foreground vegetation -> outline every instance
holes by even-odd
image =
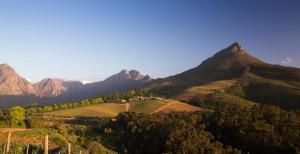
[[[225,106],[212,113],[183,113],[161,114],[150,115],[130,113],[122,113],[117,116],[116,121],[108,121],[99,125],[99,130],[103,140],[110,144],[115,150],[121,153],[248,153],[299,153],[300,144],[300,124],[299,120],[294,113],[285,111],[277,107],[262,105],[256,105],[251,108],[243,108],[231,106]]]
[[[26,131],[13,133],[14,139],[12,140],[14,147],[25,150],[28,144],[30,144],[30,150],[40,154],[43,149],[43,136],[48,133],[51,145],[50,151],[66,151],[67,143],[71,143],[74,152],[81,150],[88,153],[92,150],[100,151],[107,151],[104,153],[114,153],[114,151],[120,153],[224,153],[228,153],[232,154],[237,153],[300,153],[300,120],[295,113],[286,111],[274,106],[264,105],[254,105],[250,107],[242,107],[234,105],[224,105],[212,112],[176,113],[171,113],[167,114],[163,113],[149,114],[131,112],[118,114],[115,119],[107,118],[86,118],[82,117],[72,118],[61,118],[37,116],[33,116],[27,117],[25,121],[30,129]],[[7,136],[5,133],[0,136],[0,141],[6,141]]]
[[[103,103],[119,100],[132,98],[135,95],[109,95],[105,97],[64,104],[26,107],[14,107],[0,112],[1,127],[15,127],[12,130],[11,153],[24,153],[28,150],[31,153],[43,153],[44,147],[43,143],[45,135],[49,135],[49,148],[51,153],[66,153],[69,142],[72,146],[72,153],[80,153],[113,153],[198,153],[202,154],[211,153],[217,154],[222,153],[234,154],[245,153],[300,153],[300,118],[292,111],[287,111],[275,106],[269,105],[260,105],[226,93],[212,93],[201,99],[192,100],[191,103],[197,106],[210,109],[209,112],[185,112],[153,112],[177,101],[165,99],[137,101],[130,104],[129,112],[124,112],[125,105],[121,103]],[[7,131],[0,130],[0,145],[7,143]],[[20,131],[14,130],[17,127],[28,128]],[[178,103],[174,105],[179,105],[184,103]],[[184,106],[177,106],[181,108]]]

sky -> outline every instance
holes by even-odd
[[[300,0],[294,0],[200,0],[42,0],[0,0],[0,63],[6,63],[12,66],[20,75],[29,80],[35,82],[47,77],[61,78],[69,80],[85,80],[92,81],[101,80],[124,69],[135,69],[145,74],[158,78],[176,74],[199,65],[205,59],[234,42],[240,42],[244,48],[252,55],[269,63],[291,66],[300,67]]]

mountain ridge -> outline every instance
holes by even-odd
[[[79,81],[66,81],[62,79],[54,78],[46,78],[36,83],[31,83],[19,75],[12,67],[7,64],[0,64],[0,107],[16,105],[35,102],[44,103],[74,101],[92,97],[97,97],[101,95],[113,92],[117,92],[132,89],[130,88],[141,87],[145,83],[153,79],[148,75],[144,75],[140,74],[137,70],[123,70],[118,73],[113,75],[102,81],[91,83],[84,84]]]
[[[158,88],[168,89],[174,86],[176,87],[180,86],[187,87],[196,84],[200,84],[223,79],[223,80],[230,79],[241,74],[243,71],[244,67],[250,64],[260,64],[264,65],[264,63],[256,58],[252,56],[242,49],[241,45],[238,43],[234,43],[226,48],[218,52],[211,57],[210,57],[205,60],[199,65],[193,68],[178,74],[161,79],[157,80],[158,84]],[[150,85],[150,89],[154,89],[154,91],[159,90],[155,88],[156,86]]]
[[[225,92],[229,91],[233,94],[248,100],[260,103],[278,105],[285,108],[294,108],[292,107],[300,108],[300,104],[296,102],[300,99],[300,70],[299,68],[276,65],[266,63],[247,53],[238,42],[233,44],[224,49],[221,50],[212,56],[205,60],[200,65],[176,75],[152,81],[145,86],[146,89],[159,94],[175,98],[179,96],[184,101],[188,102],[194,99],[197,99],[207,95],[207,88],[205,85],[218,81],[234,81],[233,85],[226,89],[218,89]],[[204,87],[204,92],[202,92]]]

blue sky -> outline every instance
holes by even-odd
[[[196,0],[59,0],[8,0],[0,2],[0,63],[7,63],[15,68],[17,72],[26,78],[35,81],[48,77],[55,77],[67,79],[85,80],[100,80],[118,72],[122,69],[137,69],[142,73],[157,77],[164,77],[178,73],[198,65],[205,59],[234,42],[240,42],[248,52],[257,57],[270,63],[300,67],[300,2],[296,0],[244,0],[210,0],[204,1]]]

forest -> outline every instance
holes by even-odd
[[[117,152],[124,153],[216,153],[282,153],[299,153],[300,142],[300,137],[299,133],[300,127],[299,118],[292,112],[285,111],[277,107],[264,105],[257,105],[250,108],[242,108],[234,106],[226,106],[219,109],[212,113],[186,113],[158,114],[152,115],[129,113],[122,113],[118,115],[115,121],[109,121],[100,123],[98,131],[102,134],[103,140],[111,144]]]

